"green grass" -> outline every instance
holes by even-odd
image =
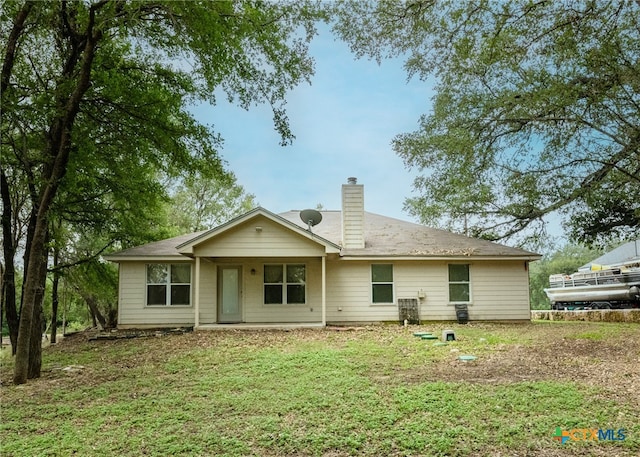
[[[583,340],[589,344],[600,344],[606,339],[637,337],[638,326],[592,323],[584,324],[479,325],[455,326],[457,341],[441,348],[412,336],[414,328],[376,327],[354,332],[317,331],[197,333],[188,335],[118,341],[63,343],[44,351],[44,376],[23,386],[10,386],[12,361],[2,358],[2,423],[0,427],[0,456],[79,455],[88,456],[245,455],[406,455],[457,456],[532,454],[561,455],[636,455],[640,450],[640,415],[637,404],[597,385],[548,376],[536,380],[478,381],[476,370],[484,370],[494,356],[508,356],[514,348],[552,347],[557,340]],[[572,443],[561,445],[551,438],[556,428],[626,428],[627,438],[624,442]],[[479,360],[466,365],[455,358],[460,353],[477,353]],[[76,371],[60,370],[70,365],[84,366]],[[461,377],[439,376],[453,369]],[[428,327],[439,335],[443,327],[435,324]],[[580,365],[576,373],[580,375],[586,365]]]

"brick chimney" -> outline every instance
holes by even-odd
[[[342,185],[342,244],[344,249],[361,249],[365,247],[364,232],[364,186],[361,184],[357,184],[357,178],[353,177],[348,177],[348,183]]]

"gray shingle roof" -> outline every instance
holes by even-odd
[[[531,257],[540,258],[537,254],[522,249],[510,247],[489,241],[468,237],[443,230],[435,229],[421,225],[365,211],[365,249],[351,249],[342,251],[342,256],[386,256],[435,257],[484,256]],[[337,244],[341,244],[341,211],[321,211],[323,218],[320,224],[312,228],[313,232],[324,238]],[[301,226],[306,227],[299,216],[299,211],[290,211],[279,215],[282,217]]]
[[[340,255],[351,257],[356,256],[369,257],[513,257],[537,259],[539,255],[519,248],[515,248],[484,240],[472,238],[442,230],[431,228],[417,224],[368,212],[365,212],[365,249],[343,249]],[[150,257],[173,257],[184,258],[175,248],[207,232],[196,232],[132,248],[107,256],[110,260],[119,260],[123,258]],[[341,211],[321,211],[323,219],[319,224],[312,228],[313,233],[340,246],[342,237],[341,220]],[[305,229],[306,225],[299,217],[299,211],[295,210],[277,215]]]
[[[579,268],[581,270],[590,269],[592,264],[612,266],[620,266],[629,263],[640,262],[640,239],[636,239],[628,242],[595,259]]]
[[[159,257],[176,256],[182,258],[186,258],[179,253],[176,247],[200,235],[205,232],[196,232],[175,237],[134,247],[106,256],[104,256],[108,259],[123,257]]]

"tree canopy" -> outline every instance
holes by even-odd
[[[175,186],[175,190],[172,192],[170,206],[168,211],[170,224],[175,227],[177,234],[200,231],[210,229],[246,212],[255,207],[255,195],[246,193],[244,187],[235,183],[235,176],[229,172],[230,180],[208,180],[197,174],[188,176]]]
[[[557,250],[546,254],[544,258],[531,264],[530,269],[530,301],[532,309],[550,309],[550,301],[543,289],[549,288],[549,276],[553,274],[562,274],[569,275],[574,273],[582,266],[605,253],[605,250],[589,248],[583,245],[572,244],[570,243]]]
[[[436,86],[432,111],[423,115],[416,131],[397,135],[392,146],[408,167],[422,171],[414,183],[418,195],[405,201],[409,211],[423,222],[458,229],[466,223],[474,235],[494,239],[544,237],[548,216],[560,217],[573,238],[592,243],[636,234],[640,225],[640,1],[524,1],[458,0],[344,2],[337,5],[339,19],[334,29],[349,43],[356,54],[379,59],[402,55],[409,77],[416,76]]]
[[[39,375],[40,313],[50,247],[62,231],[51,230],[54,219],[72,224],[83,234],[92,231],[110,241],[119,240],[123,245],[139,241],[159,226],[159,210],[168,196],[162,184],[164,180],[194,174],[210,182],[217,181],[233,187],[235,179],[225,168],[218,152],[221,141],[213,127],[199,124],[188,110],[189,105],[203,102],[216,103],[215,94],[222,94],[245,109],[264,102],[272,108],[274,126],[285,145],[293,139],[285,109],[287,91],[310,78],[314,68],[306,46],[315,33],[316,21],[326,18],[319,2],[205,1],[138,1],[112,0],[32,2],[6,1],[0,13],[0,30],[3,38],[1,85],[2,119],[2,180],[4,257],[7,270],[14,265],[16,247],[15,220],[19,215],[28,215],[24,255],[24,278],[14,380],[17,384]],[[3,287],[3,306],[9,303],[16,289]],[[3,275],[3,285],[14,280],[13,271]],[[15,209],[17,195],[28,196]],[[12,191],[19,185],[25,192]]]

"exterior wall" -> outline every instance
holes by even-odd
[[[322,318],[322,285],[321,258],[276,258],[274,259],[251,259],[243,265],[243,321],[250,323],[293,323],[320,322]],[[306,304],[284,304],[280,305],[272,304],[264,305],[263,276],[263,268],[265,263],[270,264],[306,264]],[[255,269],[255,275],[250,272]]]
[[[321,288],[321,259],[315,258],[274,258],[270,259],[244,258],[233,258],[215,261],[201,260],[200,309],[200,324],[215,324],[217,320],[217,274],[218,266],[240,266],[242,272],[241,276],[242,292],[241,298],[242,306],[242,321],[249,323],[295,323],[318,322],[322,320],[321,307],[322,303]],[[306,264],[306,304],[265,305],[263,295],[263,268],[265,264]]]
[[[327,322],[345,322],[356,321],[360,322],[394,320],[398,319],[397,304],[372,304],[371,293],[371,279],[370,262],[350,261],[339,260],[327,262]],[[394,269],[394,279],[398,275]]]
[[[448,262],[442,261],[354,261],[335,258],[327,261],[327,298],[327,322],[370,322],[398,320],[397,299],[423,297],[419,299],[421,320],[456,320],[455,307],[448,300]],[[200,272],[200,324],[216,323],[217,317],[217,265],[237,265],[242,267],[242,297],[243,321],[249,323],[295,323],[320,322],[322,318],[322,266],[320,257],[282,257],[266,258],[252,257],[248,258],[201,259]],[[470,261],[471,302],[468,307],[470,320],[530,320],[528,272],[523,261]],[[194,324],[193,285],[192,280],[192,305],[185,307],[145,307],[146,282],[145,275],[145,262],[121,262],[120,267],[119,326],[174,326]],[[266,263],[302,263],[306,265],[306,303],[295,305],[265,305],[263,298],[263,268]],[[394,304],[373,304],[371,296],[371,263],[393,264],[394,290]]]
[[[421,320],[456,320],[455,305],[448,302],[448,261],[399,261],[393,262],[337,261],[327,263],[327,322],[357,322],[390,321],[399,319],[397,304],[399,298],[419,298]],[[524,261],[470,261],[470,277],[471,301],[468,306],[470,320],[530,320],[528,271],[524,268]],[[393,263],[394,287],[394,304],[373,304],[371,297],[370,263]]]
[[[200,272],[200,324],[212,324],[217,322],[217,277],[218,265],[240,266],[242,270],[242,307],[243,321],[251,323],[297,323],[320,322],[322,318],[321,267],[321,258],[285,258],[261,259],[246,259],[226,259],[216,262],[206,259],[201,259]],[[145,305],[146,295],[146,262],[121,262],[120,267],[120,286],[118,316],[118,325],[124,327],[147,326],[190,326],[194,324],[194,301],[195,287],[192,279],[192,306],[175,307],[167,306],[150,307]],[[263,297],[263,268],[265,263],[306,264],[306,304],[265,305]],[[196,268],[192,267],[192,278]],[[255,274],[250,273],[255,269]]]
[[[200,323],[215,323],[217,319],[217,310],[216,306],[217,302],[217,268],[215,264],[207,259],[201,259],[200,264],[200,280],[199,284],[200,294],[200,302],[199,306],[200,314]]]
[[[482,268],[472,269],[473,293],[474,305],[469,307],[469,318],[473,320],[530,320],[529,283],[529,275],[524,261],[511,261],[509,262],[482,262]]]
[[[193,306],[159,306],[149,307],[145,305],[146,297],[146,262],[121,262],[119,269],[119,291],[118,326],[168,326],[193,325],[194,321]],[[193,289],[192,291],[192,304],[193,302]]]

